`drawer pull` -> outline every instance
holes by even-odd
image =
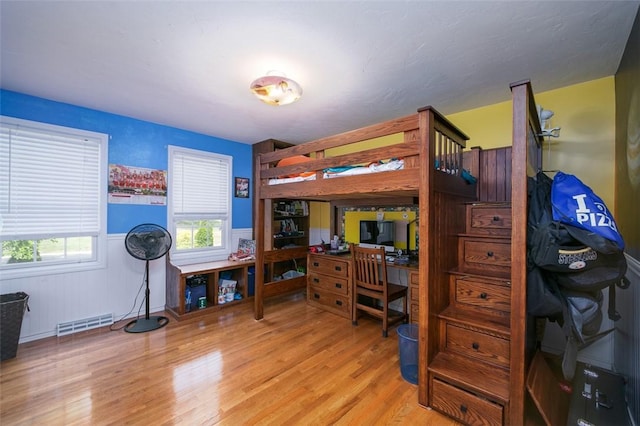
[[[472,347],[474,350],[478,350],[480,346],[479,343],[475,342],[473,344],[472,342]]]
[[[342,301],[338,300],[335,301],[336,305],[341,306],[342,306]]]
[[[335,283],[335,287],[341,289],[342,287],[341,283]]]
[[[319,263],[317,262],[313,262],[313,266],[315,267],[319,267]]]
[[[340,266],[336,266],[335,269],[337,271],[341,271],[342,269],[342,267]]]
[[[320,297],[321,296],[317,293],[314,293],[314,297],[315,299],[319,299]]]
[[[468,409],[465,405],[461,405],[460,407],[460,411],[464,414],[466,414],[468,410]]]
[[[498,216],[494,216],[493,218],[493,222],[494,221],[496,222],[500,220],[500,217]]]
[[[478,296],[482,299],[487,299],[487,293],[483,293],[485,292],[482,293]]]
[[[494,256],[494,252],[492,251],[488,251],[487,254],[488,257],[492,257]]]
[[[319,278],[315,277],[314,276],[313,280],[315,283],[319,283],[320,282]]]

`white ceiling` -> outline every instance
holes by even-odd
[[[430,104],[446,115],[510,99],[509,83],[530,78],[536,93],[616,74],[640,1],[289,1],[0,1],[1,44],[0,85],[5,89],[150,121],[249,144],[270,138],[299,143],[415,112],[419,108]],[[247,89],[252,80],[275,68],[301,83],[305,92],[299,102],[276,108],[259,102]]]

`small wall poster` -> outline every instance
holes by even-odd
[[[108,202],[116,204],[166,205],[167,185],[167,174],[166,170],[158,170],[114,164],[109,164],[108,197]]]
[[[249,180],[248,178],[236,177],[235,180],[235,197],[244,198],[249,198]]]

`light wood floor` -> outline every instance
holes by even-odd
[[[265,305],[265,320],[254,321],[250,303],[179,322],[172,318],[166,327],[146,333],[134,334],[104,328],[59,338],[55,337],[19,345],[17,357],[0,363],[0,422],[3,426],[28,424],[63,425],[143,424],[148,425],[241,425],[248,424],[279,425],[286,424],[319,425],[337,424],[456,425],[451,419],[417,405],[417,387],[403,380],[400,375],[397,334],[394,327],[386,339],[381,338],[380,322],[363,318],[355,328],[350,321],[306,305],[303,293],[268,301]]]

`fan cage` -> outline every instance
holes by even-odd
[[[125,246],[128,253],[135,258],[142,260],[155,260],[165,255],[171,247],[172,243],[172,239],[170,233],[163,227],[157,224],[145,223],[136,226],[130,230],[125,238]]]

